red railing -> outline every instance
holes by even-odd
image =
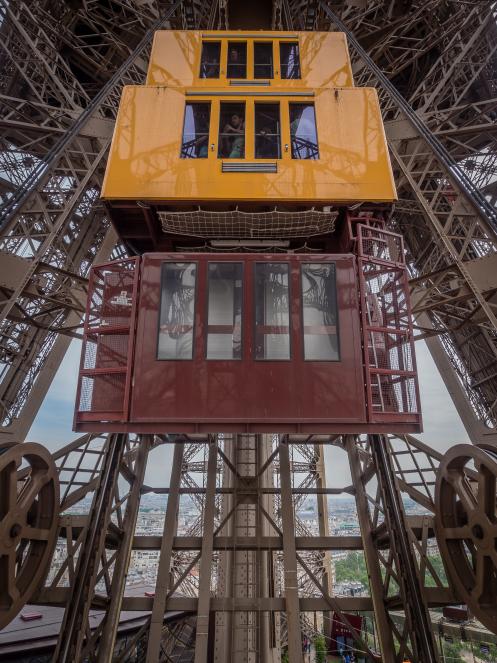
[[[372,423],[400,421],[420,421],[419,391],[414,352],[414,343],[407,274],[404,257],[403,241],[401,236],[381,228],[357,224],[357,245],[361,308],[368,420]]]
[[[90,271],[89,289],[76,403],[75,422],[92,421],[124,421],[128,420],[138,286],[139,258],[132,258],[121,261],[97,266]]]

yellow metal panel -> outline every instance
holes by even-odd
[[[254,66],[253,68],[254,60],[254,53],[253,40],[248,40],[247,47],[247,79],[251,81],[254,77]]]
[[[349,203],[358,201],[383,202],[396,200],[396,195],[376,91],[370,88],[322,89],[306,99],[315,104],[320,160],[294,160],[284,146],[290,144],[287,102],[304,102],[302,97],[278,97],[278,90],[264,100],[280,102],[282,118],[282,159],[278,160],[278,173],[222,173],[222,160],[217,158],[218,109],[220,101],[245,101],[247,109],[260,98],[238,89],[229,90],[233,96],[212,96],[210,140],[214,145],[205,159],[180,159],[185,101],[185,89],[143,86],[124,88],[102,193],[103,198],[115,200],[143,200],[173,202],[258,201],[270,202]],[[247,155],[253,155],[253,114],[249,109],[246,135]],[[191,101],[208,101],[209,97],[195,97]]]
[[[253,103],[249,103],[246,105],[245,122],[245,160],[251,161],[255,161],[254,154],[255,153],[254,144],[255,120],[254,115],[254,107]]]
[[[176,87],[225,87],[230,85],[226,77],[227,41],[248,41],[247,53],[248,61],[247,76],[249,80],[253,77],[253,41],[273,40],[274,44],[273,50],[275,77],[270,83],[275,86],[287,88],[311,87],[315,88],[332,86],[347,87],[353,86],[353,78],[346,39],[344,33],[316,32],[296,32],[288,33],[265,31],[260,33],[243,31],[159,31],[155,34],[147,76],[147,85],[166,85]],[[297,80],[280,80],[279,45],[280,41],[295,41],[295,36],[299,42],[302,78]],[[219,79],[199,79],[201,48],[201,41],[208,35],[210,41],[221,40],[221,74]]]

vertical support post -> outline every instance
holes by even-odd
[[[288,636],[288,651],[289,663],[303,663],[298,589],[297,578],[297,561],[295,539],[295,529],[293,509],[289,448],[286,440],[280,440],[279,448],[280,466],[281,498],[282,530],[284,565],[285,596]]]
[[[232,612],[225,611],[215,613],[214,663],[230,663],[232,642],[234,616]],[[232,597],[232,578],[235,552],[227,549],[219,552],[219,563],[217,585],[217,596]],[[221,496],[220,511],[221,522],[225,522],[219,531],[219,535],[232,539],[234,535],[236,514],[226,520],[225,519],[235,505],[236,497],[235,492]],[[224,435],[223,451],[231,463],[236,464],[236,435]],[[222,469],[221,478],[222,487],[233,492],[236,485],[236,476],[223,465]]]
[[[320,536],[329,536],[328,506],[328,496],[318,492],[317,497],[318,525]],[[324,453],[324,446],[317,443],[314,447],[318,458],[316,465],[316,488],[320,490],[326,487]],[[332,563],[330,551],[325,551],[323,562],[324,571],[323,576],[323,584],[328,594],[332,596]],[[328,647],[331,643],[332,629],[332,614],[330,610],[323,612],[323,631]]]
[[[404,511],[399,491],[396,484],[394,471],[391,459],[388,438],[383,435],[370,435],[370,441],[371,453],[374,461],[378,482],[382,495],[385,519],[390,532],[391,544],[397,563],[400,591],[403,596],[409,632],[415,658],[424,663],[435,663],[439,660],[428,611],[425,603],[413,553],[404,517]]]
[[[155,663],[159,662],[160,647],[169,580],[173,543],[177,530],[177,522],[179,505],[181,474],[183,460],[184,446],[183,442],[175,442],[169,491],[161,548],[153,607],[152,612],[147,650],[146,663]]]
[[[209,620],[210,612],[210,592],[214,526],[215,504],[215,496],[217,469],[217,436],[209,440],[209,451],[207,469],[207,479],[203,521],[202,546],[199,573],[199,592],[197,612],[197,621],[194,663],[207,663],[208,655]]]
[[[119,473],[119,467],[123,455],[125,438],[125,434],[113,434],[108,439],[104,460],[101,471],[101,479],[93,501],[91,512],[92,516],[82,551],[79,556],[75,583],[64,616],[54,658],[59,663],[70,663],[80,660],[85,638],[88,632],[87,628],[90,609],[95,590],[100,561],[104,551],[105,541],[113,505],[113,497]]]
[[[270,536],[274,533],[274,529],[260,507],[274,519],[274,494],[265,494],[259,489],[264,488],[274,488],[274,460],[268,463],[272,455],[274,434],[263,434],[258,436],[257,447],[258,456],[257,463],[258,488],[257,505],[257,528],[258,546],[262,537]],[[281,660],[281,652],[279,638],[279,614],[271,611],[259,612],[260,627],[258,632],[259,640],[258,646],[259,658],[258,663],[273,663]],[[258,569],[259,579],[258,583],[259,589],[259,596],[263,598],[271,598],[275,596],[273,558],[273,551],[259,550],[259,560]]]
[[[383,663],[395,663],[395,650],[392,632],[392,627],[385,603],[384,590],[380,566],[373,536],[366,491],[361,470],[361,463],[354,435],[348,435],[344,438],[348,455],[352,480],[355,491],[357,513],[362,537],[364,552],[370,583],[375,619]]]
[[[105,624],[98,648],[97,663],[109,663],[113,660],[115,643],[129,564],[140,502],[140,493],[144,479],[148,456],[153,439],[153,435],[145,435],[141,438],[134,467],[133,484],[128,499],[123,525],[123,534],[112,577],[111,600],[105,618]]]

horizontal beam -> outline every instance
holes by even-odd
[[[285,599],[280,597],[237,598],[219,597],[211,597],[210,609],[213,612],[260,611],[279,612],[285,611]],[[70,588],[64,587],[43,589],[32,604],[45,605],[65,606],[70,597]],[[371,612],[373,609],[372,598],[365,596],[360,597],[338,596],[333,598],[339,609],[346,612],[353,611]],[[424,588],[424,593],[429,607],[437,607],[453,604],[460,602],[448,588]],[[175,612],[196,613],[198,600],[194,597],[180,596],[172,596],[167,599],[166,606],[166,612]],[[126,611],[137,611],[150,612],[152,609],[154,597],[144,595],[142,596],[127,596],[123,598],[122,609]],[[329,611],[329,602],[323,597],[301,597],[299,600],[300,612]],[[96,595],[92,609],[104,609],[106,604],[105,599]],[[394,601],[391,607],[399,609],[398,601]]]
[[[262,487],[254,485],[253,487],[248,486],[244,488],[236,489],[225,487],[217,487],[215,493],[218,495],[227,495],[236,494],[236,496],[261,494],[270,495],[279,495],[281,491],[276,487]],[[345,493],[353,495],[354,491],[352,487],[348,486],[344,488],[301,488],[297,487],[292,489],[292,494],[297,495],[339,495]],[[181,487],[178,492],[182,495],[201,495],[206,493],[206,487]],[[170,488],[156,488],[141,492],[152,492],[155,494],[170,494]]]
[[[362,550],[362,540],[360,536],[311,536],[309,537],[296,537],[295,542],[297,550],[309,551],[316,550],[320,551],[335,550]],[[214,540],[214,550],[220,551],[229,550],[234,547],[238,550],[261,550],[270,551],[283,549],[282,538],[278,536],[256,537],[246,537],[236,536],[236,543],[231,536],[216,536]],[[187,536],[178,536],[173,539],[173,550],[180,551],[201,550],[203,537]],[[139,535],[134,537],[133,544],[133,550],[159,550],[161,546],[162,536]]]
[[[285,598],[281,597],[238,598],[220,597],[212,597],[210,603],[210,612],[219,612],[253,611],[258,612],[284,612],[286,608]],[[372,605],[370,597],[339,597],[338,601],[341,609],[345,611],[372,611]],[[173,611],[196,612],[198,600],[196,597],[170,597],[166,603],[166,612]],[[153,597],[130,597],[123,598],[123,610],[150,611],[153,601]],[[329,605],[324,598],[312,597],[312,598],[299,598],[300,610],[306,612],[329,610]]]

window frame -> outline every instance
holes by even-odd
[[[222,67],[223,57],[223,38],[215,39],[207,39],[201,38],[200,45],[200,58],[198,64],[197,70],[198,74],[198,79],[202,81],[207,81],[212,80],[217,81],[221,80],[223,71]],[[202,60],[204,45],[208,44],[219,44],[219,72],[217,77],[204,77],[201,75],[202,71]]]
[[[266,99],[258,101],[255,97],[252,104],[253,110],[253,142],[252,144],[253,148],[254,160],[266,160],[275,161],[273,160],[281,161],[283,157],[283,144],[282,140],[283,136],[282,115],[281,104],[280,100],[275,101]],[[262,106],[267,105],[277,106],[278,110],[279,135],[278,138],[279,156],[263,157],[258,157],[256,154],[256,141],[257,137],[256,128],[256,114],[257,106]]]
[[[296,100],[288,99],[288,119],[289,141],[289,155],[291,160],[297,162],[320,161],[321,156],[318,125],[315,100],[307,101]],[[292,105],[297,106],[312,106],[313,110],[315,132],[316,134],[316,147],[318,155],[316,158],[299,159],[293,156],[291,124],[291,109]]]
[[[246,275],[245,262],[241,260],[207,260],[206,263],[205,291],[206,289],[204,323],[205,321],[205,361],[216,361],[220,362],[225,361],[243,361],[245,348],[245,331],[246,303],[245,299],[246,285],[245,281]],[[209,325],[208,319],[209,313],[209,301],[210,297],[209,278],[209,266],[212,264],[220,264],[241,265],[241,300],[242,304],[241,311],[240,336],[240,357],[224,358],[212,358],[208,357],[208,347]]]
[[[281,98],[275,90],[274,95],[261,97],[252,94],[248,91],[237,96],[232,96],[220,90],[210,94],[207,90],[201,97],[190,97],[186,93],[183,110],[183,123],[178,148],[181,161],[203,162],[207,159],[234,161],[236,160],[265,162],[270,161],[281,161],[287,165],[291,162],[298,163],[317,161],[321,160],[319,137],[318,115],[316,111],[316,99],[312,97],[301,97],[295,96],[290,92]],[[290,110],[292,105],[301,105],[313,107],[317,143],[318,159],[298,159],[292,156],[292,141],[290,121]],[[181,157],[186,116],[186,106],[197,104],[208,104],[210,118],[206,157]],[[257,107],[265,104],[279,106],[280,135],[279,141],[280,157],[255,157],[255,117]],[[244,157],[219,156],[220,145],[219,139],[221,116],[221,109],[223,105],[244,106],[245,120],[244,143]]]
[[[179,260],[168,259],[161,261],[160,269],[159,290],[159,301],[157,323],[155,360],[171,362],[178,361],[182,362],[195,360],[197,346],[196,339],[196,335],[197,327],[196,320],[199,292],[199,261],[193,260],[183,261]],[[161,329],[162,298],[165,269],[165,265],[170,264],[186,264],[184,263],[195,265],[195,283],[194,290],[192,334],[192,348],[191,357],[187,358],[175,357],[176,358],[159,357],[159,344]]]
[[[291,262],[288,260],[284,261],[274,260],[263,261],[259,260],[253,260],[252,279],[252,319],[251,321],[253,333],[253,343],[251,360],[259,362],[291,362],[293,358],[293,333],[291,324],[292,308],[292,277],[293,271]],[[287,265],[288,281],[288,344],[289,354],[288,358],[260,358],[256,356],[257,344],[257,323],[256,319],[257,303],[257,293],[256,286],[257,282],[256,278],[258,265],[273,265],[272,264]]]
[[[232,98],[224,99],[221,97],[218,102],[216,115],[217,119],[217,133],[216,137],[217,147],[215,151],[217,160],[246,160],[251,157],[247,157],[247,138],[248,126],[252,127],[253,125],[251,121],[249,124],[248,115],[251,105],[249,98],[242,97],[238,100]],[[239,106],[244,106],[244,131],[243,135],[244,141],[243,156],[236,157],[224,156],[220,156],[221,136],[221,116],[223,103],[224,105]]]
[[[300,39],[282,39],[278,41],[278,60],[279,68],[278,66],[279,79],[282,81],[302,81],[302,69],[301,52]],[[295,44],[297,45],[298,53],[299,77],[295,78],[283,77],[282,72],[281,47],[285,44],[293,45]]]
[[[342,360],[340,332],[340,308],[338,300],[337,275],[337,260],[306,260],[299,263],[298,267],[300,306],[299,317],[300,321],[301,333],[300,332],[302,347],[302,361],[316,363],[340,363]],[[327,264],[334,265],[335,277],[334,282],[334,286],[336,306],[336,323],[337,353],[337,359],[307,359],[305,355],[305,334],[304,305],[303,280],[303,268],[307,265],[317,265],[319,264]]]
[[[196,65],[193,73],[195,85],[208,86],[210,81],[215,81],[223,86],[231,87],[230,81],[242,80],[247,81],[271,81],[275,84],[279,82],[294,81],[299,84],[303,85],[301,37],[295,35],[285,35],[279,38],[277,34],[269,35],[263,32],[260,36],[253,33],[249,36],[237,36],[225,37],[221,34],[203,35],[199,38],[200,46],[195,57]],[[219,76],[215,78],[204,78],[200,77],[202,61],[202,45],[216,42],[221,42]],[[245,43],[247,51],[246,68],[246,79],[238,77],[232,78],[228,77],[229,43]],[[255,63],[255,47],[257,43],[272,43],[272,55],[273,75],[271,79],[267,77],[256,79],[254,67]],[[299,78],[283,78],[281,72],[281,44],[297,44],[299,59]]]
[[[183,112],[183,122],[180,143],[180,153],[179,158],[182,160],[203,160],[209,158],[211,139],[211,128],[213,112],[213,99],[203,100],[205,101],[197,100],[190,100],[185,95],[185,100]],[[204,104],[208,106],[209,110],[209,118],[207,136],[207,155],[204,157],[188,157],[182,156],[184,142],[183,141],[185,132],[186,116],[186,111],[188,106],[201,105],[199,104]]]
[[[255,81],[264,81],[266,80],[273,81],[277,78],[275,74],[279,69],[277,70],[276,66],[275,53],[275,39],[260,39],[254,38],[252,41],[252,74],[253,74],[251,78]],[[266,76],[262,77],[256,77],[256,70],[255,53],[257,44],[269,44],[271,47],[271,62],[272,74],[270,77]]]
[[[225,74],[225,79],[227,82],[232,81],[241,80],[245,81],[250,79],[249,73],[253,73],[253,39],[233,38],[235,39],[225,39],[226,43],[226,65],[224,70]],[[245,77],[238,76],[232,77],[228,75],[229,59],[229,53],[231,44],[245,44],[246,59],[245,66]]]

